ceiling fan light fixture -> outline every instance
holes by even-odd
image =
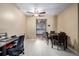
[[[34,14],[35,17],[36,15],[36,17],[40,15],[36,14]]]

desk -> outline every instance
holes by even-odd
[[[5,45],[6,45],[18,39],[18,37],[16,38],[7,38],[10,39],[10,40],[2,42],[1,40],[0,43],[0,47],[2,47],[2,55],[5,56],[6,54],[6,50]]]

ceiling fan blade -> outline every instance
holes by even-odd
[[[47,12],[41,12],[38,14],[45,14]]]
[[[33,12],[26,11],[28,12],[26,13],[33,14]]]
[[[39,15],[39,17],[43,17],[45,15]]]

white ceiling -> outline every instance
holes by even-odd
[[[34,8],[36,8],[40,11],[46,11],[46,15],[56,15],[62,11],[70,5],[70,3],[17,3],[16,6],[20,9],[27,15],[30,15],[25,12],[29,11],[33,11]]]

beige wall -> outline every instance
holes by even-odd
[[[70,35],[70,39],[68,41],[70,46],[75,49],[78,50],[78,5],[77,4],[73,4],[71,5],[63,11],[61,11],[63,12],[59,14],[57,20],[57,28],[58,32],[62,31],[66,32],[69,37]]]
[[[15,35],[20,35],[26,33],[27,31],[27,38],[36,38],[36,17],[26,17],[20,10],[16,8],[15,4],[0,4],[0,33],[7,32],[8,34],[8,36],[14,35],[17,34]],[[50,27],[46,26],[48,32],[51,30],[55,30],[56,28],[57,27],[53,24],[55,24],[54,21],[56,17],[49,16],[51,17],[48,16],[46,17],[38,17],[40,20],[40,18],[44,19],[42,18],[47,19],[47,25],[52,25]]]
[[[14,4],[0,4],[0,33],[7,32],[9,36],[13,35],[17,34],[15,35],[20,35],[26,33],[26,27],[25,26],[26,22],[26,18],[24,14],[18,9],[16,7]]]
[[[27,34],[26,35],[28,39],[32,39],[36,38],[36,18],[34,17],[27,17],[26,25],[27,31],[26,30]]]
[[[52,16],[47,16],[45,17],[36,17],[38,18],[34,17],[27,17],[27,21],[26,25],[27,29],[27,38],[32,39],[36,38],[36,19],[47,19],[46,31],[47,29],[48,33],[49,31],[57,29],[56,28],[56,26],[54,22],[56,17]],[[48,25],[50,25],[50,27],[47,26]]]

